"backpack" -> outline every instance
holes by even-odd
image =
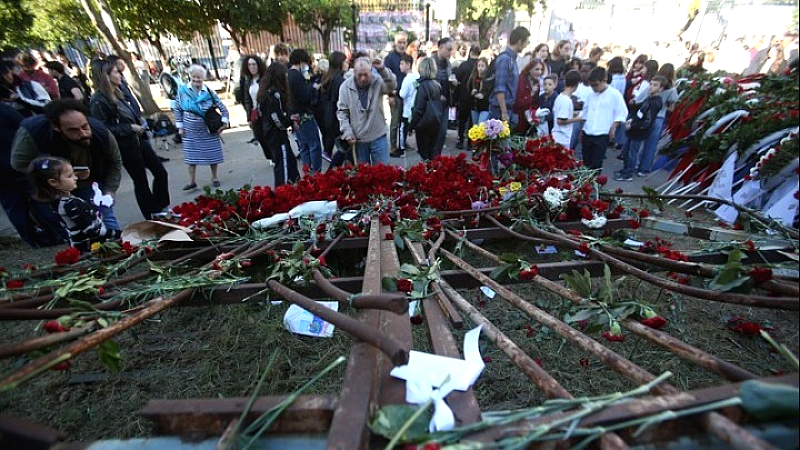
[[[632,113],[630,117],[631,120],[630,129],[626,131],[629,136],[635,139],[643,139],[647,137],[653,125],[653,123],[661,107],[661,97],[648,97],[639,108],[637,112]]]

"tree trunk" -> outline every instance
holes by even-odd
[[[158,113],[160,109],[154,100],[148,83],[146,83],[139,77],[128,52],[117,38],[115,20],[105,0],[80,0],[82,6],[86,12],[95,28],[102,34],[117,54],[123,60],[130,74],[137,74],[136,76],[131,77],[134,81],[131,85],[141,104],[144,114],[148,115]],[[111,19],[111,24],[115,27],[113,30],[108,27],[102,17],[101,10],[108,14]]]
[[[214,71],[216,79],[219,80],[221,79],[215,53],[214,52],[212,40],[209,36],[206,36],[207,43],[209,51],[211,61]]]
[[[161,42],[160,39],[154,39],[148,35],[148,42],[158,51],[161,61],[160,70],[165,70],[168,66],[167,62],[168,58]]]
[[[333,28],[331,24],[327,24],[324,28],[324,32],[322,33],[323,53],[325,55],[329,55],[330,51],[330,47],[331,35]]]

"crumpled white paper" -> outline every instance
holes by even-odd
[[[91,185],[94,193],[92,200],[93,204],[99,207],[102,206],[111,207],[114,203],[114,199],[111,195],[102,193],[97,182],[93,182]]]
[[[281,213],[253,222],[251,226],[257,229],[264,229],[284,222],[290,218],[294,218],[306,216],[323,217],[329,216],[336,212],[338,208],[336,201],[309,201],[296,206],[287,213]]]
[[[334,331],[335,326],[332,324],[323,320],[317,316],[293,303],[287,310],[284,316],[284,326],[293,333],[315,337],[321,337],[330,338]],[[317,303],[337,312],[339,303],[335,301],[318,301]]]
[[[485,365],[479,351],[479,340],[482,324],[465,334],[464,343],[464,359],[451,358],[412,350],[409,355],[409,361],[407,365],[396,367],[390,372],[392,376],[406,381],[406,401],[415,404],[423,404],[430,400],[434,402],[434,414],[429,424],[429,431],[442,431],[452,429],[455,425],[454,415],[444,399],[453,390],[465,391],[470,388],[480,375]]]

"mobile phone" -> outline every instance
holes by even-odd
[[[74,172],[81,172],[90,170],[88,166],[74,166],[73,169]]]

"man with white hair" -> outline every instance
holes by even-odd
[[[346,80],[340,87],[337,108],[337,117],[339,121],[343,140],[356,147],[357,163],[363,162],[372,164],[389,163],[389,150],[386,121],[383,110],[383,96],[392,94],[397,88],[397,83],[394,74],[384,66],[382,61],[378,58],[371,60],[364,58],[358,58],[354,63],[354,75]],[[378,76],[373,76],[373,67],[377,72]]]

